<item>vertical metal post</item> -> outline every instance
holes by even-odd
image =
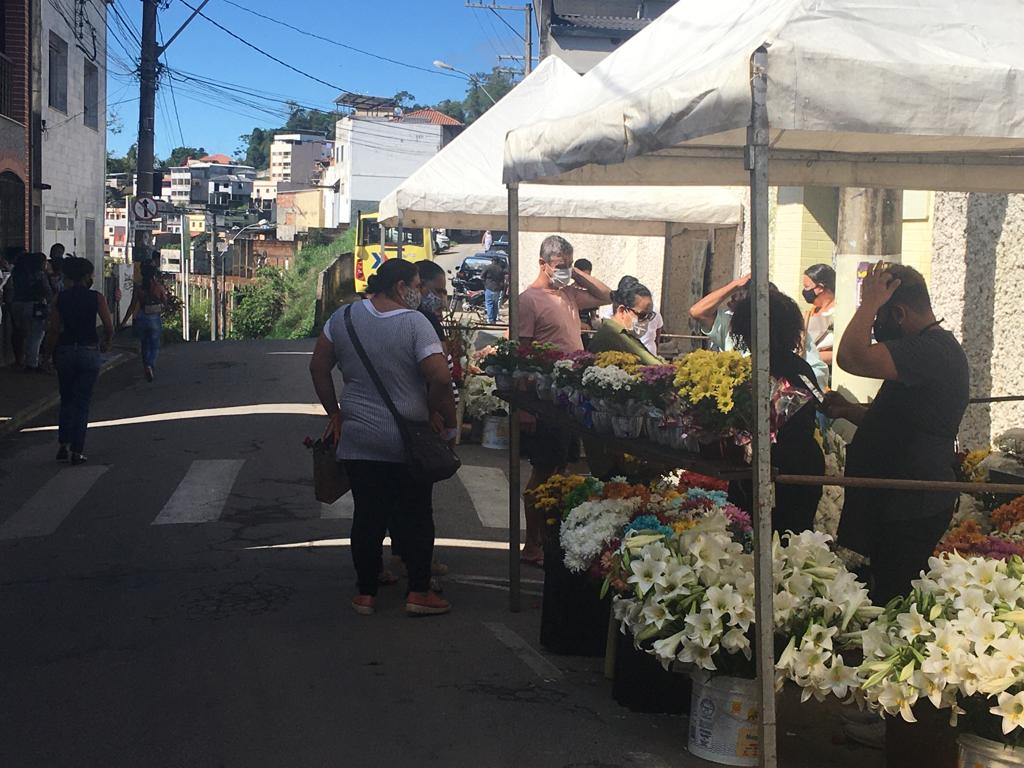
[[[520,498],[521,492],[520,463],[520,431],[517,409],[510,403],[509,412],[509,507],[509,607],[511,612],[519,612],[521,608],[520,553]],[[508,200],[509,276],[509,340],[518,341],[519,309],[519,195],[518,184],[507,185]]]
[[[403,258],[403,231],[401,214],[399,215],[396,224],[397,232],[396,237],[397,241],[396,252],[396,256],[399,260]]]
[[[218,318],[219,310],[218,303],[219,299],[217,287],[216,262],[217,254],[217,241],[216,214],[212,214],[211,218],[210,263],[210,306],[211,320],[210,331],[211,341],[217,340],[219,323]]]
[[[531,2],[524,5],[525,21],[524,41],[525,45],[525,54],[523,71],[524,77],[529,75],[532,70],[532,29],[533,7]]]
[[[182,306],[182,329],[184,341],[190,341],[190,272],[191,238],[189,220],[187,212],[181,212],[181,246],[180,269],[182,280],[182,290],[181,294]]]
[[[771,477],[770,433],[769,314],[768,173],[769,124],[767,106],[767,50],[762,46],[751,56],[751,123],[749,127],[746,165],[750,173],[751,201],[752,333],[754,425],[753,458],[753,492],[755,547],[757,672],[760,697],[760,765],[764,768],[776,768],[776,702],[774,682],[774,665],[772,527],[771,513],[774,505],[774,489]]]

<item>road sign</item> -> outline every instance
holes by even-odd
[[[151,230],[156,228],[156,224],[154,221],[150,221],[137,219],[133,223],[134,229],[144,229]]]
[[[133,200],[132,205],[132,209],[136,220],[149,221],[156,217],[158,212],[158,208],[156,200],[152,196],[146,195],[140,195]]]

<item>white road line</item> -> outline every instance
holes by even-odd
[[[332,504],[320,503],[321,512],[320,519],[352,519],[354,512],[354,503],[352,493],[350,492],[342,496]]]
[[[460,470],[457,477],[462,483],[472,502],[482,525],[487,528],[508,529],[508,480],[504,471],[499,468],[465,465]],[[522,503],[520,499],[520,530],[525,529],[525,518]]]
[[[213,522],[219,519],[237,476],[244,464],[244,460],[195,460],[152,525]]]
[[[295,415],[324,416],[325,412],[320,404],[288,403],[270,403],[179,411],[153,414],[117,419],[91,422],[87,425],[91,429],[194,419],[240,416],[269,415]],[[57,425],[26,428],[20,431],[26,433],[52,431],[58,430]]]
[[[444,581],[451,582],[473,587],[482,588],[506,592],[509,592],[507,584],[495,584],[449,575],[444,577]],[[543,593],[540,591],[525,589],[521,589],[521,594],[538,597],[542,597]]]
[[[462,548],[491,550],[508,552],[509,546],[507,542],[481,540],[446,538],[435,538],[434,548]],[[348,547],[352,544],[350,538],[330,538],[271,545],[259,545],[245,548],[249,550],[316,548]],[[390,545],[390,537],[385,537],[383,545]]]
[[[110,467],[95,465],[64,468],[44,485],[13,515],[0,526],[0,539],[13,539],[27,537],[45,536],[53,533],[95,483]]]
[[[485,626],[492,632],[499,641],[507,647],[534,672],[546,681],[553,681],[561,679],[562,673],[557,667],[533,648],[519,635],[506,625],[502,623],[483,622]]]

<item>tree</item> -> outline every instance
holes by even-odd
[[[335,124],[338,118],[336,113],[304,108],[293,102],[288,102],[289,116],[284,125],[278,128],[268,128],[254,127],[252,131],[239,137],[241,144],[236,150],[236,156],[246,164],[260,170],[269,168],[270,148],[274,134],[279,131],[312,131],[325,134],[329,139],[335,136]]]
[[[444,99],[436,105],[433,108],[464,123],[466,122],[466,116],[462,100]]]
[[[284,272],[276,267],[265,266],[257,269],[254,282],[239,290],[239,302],[233,314],[233,335],[239,338],[264,338],[271,332],[284,310],[287,287]]]
[[[511,76],[495,67],[490,74],[484,73],[476,73],[473,80],[468,85],[465,99],[461,102],[465,117],[464,123],[469,124],[478,118],[494,104],[477,83],[482,83],[487,92],[495,101],[499,100],[514,87]]]
[[[107,174],[122,173],[134,173],[137,168],[137,144],[132,144],[127,151],[124,157],[119,158],[107,153]]]
[[[236,155],[246,164],[260,170],[269,168],[270,145],[273,139],[273,131],[256,127],[248,134],[244,134],[239,137],[243,145],[236,150]]]
[[[167,159],[163,164],[165,168],[183,166],[188,158],[198,159],[207,155],[207,151],[203,148],[189,147],[180,146],[173,149]]]
[[[405,109],[408,103],[415,102],[415,96],[406,90],[401,90],[394,95],[394,100],[398,107]],[[413,105],[412,109],[416,109],[419,105]]]

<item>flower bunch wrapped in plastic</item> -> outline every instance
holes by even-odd
[[[580,388],[583,372],[594,363],[594,355],[584,351],[579,351],[568,354],[553,364],[552,372],[554,385],[558,387],[567,387]]]
[[[492,346],[481,351],[482,357],[480,365],[484,372],[492,376],[501,373],[511,374],[519,368],[522,363],[522,358],[520,354],[520,348],[517,342],[507,339],[500,339]]]
[[[971,497],[961,496],[961,506],[967,505],[970,509],[958,513],[957,518],[936,547],[936,555],[956,552],[962,555],[988,557],[1002,559],[1016,555],[1024,556],[1024,497],[1019,497],[986,514],[975,506]]]
[[[466,378],[461,394],[466,415],[475,420],[484,418],[489,415],[507,415],[506,404],[496,396],[494,379],[490,377],[481,375],[473,375]]]
[[[600,400],[611,404],[624,405],[636,400],[637,394],[636,389],[639,379],[622,368],[614,365],[601,366],[596,365],[586,368],[582,375],[581,384],[583,389],[590,399],[596,401]]]
[[[527,492],[537,509],[549,513],[552,517],[560,518],[571,509],[584,501],[600,496],[604,484],[595,478],[582,475],[568,475],[554,474],[544,483]]]
[[[554,344],[534,342],[530,345],[521,345],[518,353],[521,360],[520,367],[529,370],[545,373],[551,373],[556,362],[562,359],[564,355]]]
[[[605,367],[612,366],[620,368],[630,373],[635,373],[640,366],[640,358],[632,353],[617,351],[607,351],[596,354],[593,364],[599,367]]]
[[[735,405],[734,392],[737,387],[749,381],[751,377],[751,360],[738,352],[714,352],[707,350],[697,350],[686,355],[677,365],[677,372],[675,382],[679,395],[695,405],[707,398],[713,399],[718,410],[724,414],[730,413]]]
[[[977,709],[979,704],[1001,720],[1001,731],[1005,735],[1024,725],[1024,575],[1024,562],[1016,556],[1003,560],[964,556],[954,553],[930,559],[930,570],[914,583],[914,591],[906,597],[892,601],[880,617],[860,635],[865,659],[860,671],[865,699],[870,707],[914,723],[913,706],[926,699],[937,708],[950,708],[953,722],[966,709]]]
[[[676,661],[727,674],[752,676],[751,639],[754,616],[754,583],[752,558],[735,539],[727,512],[719,508],[669,538],[653,533],[638,532],[623,539],[621,550],[632,575],[629,580],[633,593],[616,601],[615,614],[625,632],[631,632],[638,647],[657,657],[666,667]],[[828,548],[830,537],[809,532],[774,539],[775,608],[775,632],[789,642],[779,662],[778,679],[794,678],[813,694],[822,689],[837,691],[856,682],[853,671],[847,671],[837,651],[877,613],[869,604],[866,588],[847,571]]]

